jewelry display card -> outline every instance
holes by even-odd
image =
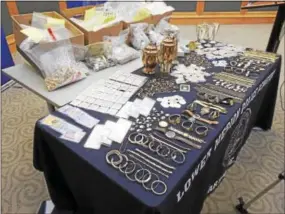
[[[79,143],[85,135],[86,133],[80,128],[72,124],[71,124],[60,118],[52,115],[48,115],[48,116],[41,120],[41,124],[45,125],[58,132],[62,134],[60,137],[60,138],[77,143]]]
[[[77,96],[75,100],[71,102],[71,105],[79,107],[86,109],[112,115],[116,115],[122,107],[136,92],[139,88],[139,87],[111,80],[100,80],[89,87],[79,95]]]
[[[68,116],[78,123],[88,128],[93,128],[94,126],[94,125],[98,124],[100,120],[96,118],[93,117],[87,113],[78,108],[74,107],[70,105],[66,105],[58,109],[58,111]]]

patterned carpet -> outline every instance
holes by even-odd
[[[48,114],[46,103],[40,98],[25,89],[15,85],[2,93],[2,156],[2,213],[8,214],[21,213],[31,214],[36,212],[41,202],[49,198],[43,175],[34,169],[32,163],[33,139],[33,134],[35,122],[40,118]],[[272,130],[267,132],[263,132],[253,131],[247,143],[242,150],[238,161],[228,172],[222,183],[216,191],[207,199],[202,212],[205,213],[235,213],[233,207],[237,202],[237,198],[243,196],[246,201],[251,198],[276,179],[278,174],[284,169],[284,113],[281,108],[279,97],[278,98],[275,114],[274,123]],[[238,27],[238,32],[236,26],[222,26],[217,40],[235,43],[257,48],[263,49],[266,43],[269,33],[271,29],[271,25],[244,25]],[[273,214],[284,213],[284,182],[281,182],[264,197],[252,205],[250,209],[251,213],[268,213]],[[195,31],[193,27],[184,27],[181,27],[181,35],[195,37]],[[280,45],[279,53],[284,53],[284,40]],[[280,78],[284,80],[284,67]],[[251,34],[251,36],[245,39],[243,35]]]

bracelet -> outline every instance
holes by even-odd
[[[151,169],[163,176],[167,178],[169,178],[169,176],[157,169],[156,169],[150,165],[146,162],[142,160],[138,159],[138,158],[131,154],[129,154],[129,156],[137,161],[138,161]]]
[[[198,126],[198,128],[197,126],[195,130],[196,134],[197,134],[201,136],[206,136],[207,135],[209,130],[208,127],[204,126]]]
[[[142,159],[148,163],[161,170],[167,173],[172,174],[173,172],[162,167],[157,164],[154,163],[144,157],[137,153],[133,151],[128,149],[127,151],[130,153],[131,153],[137,156]]]
[[[110,159],[108,158],[112,155],[117,155],[119,159],[119,160],[114,162],[112,158],[113,164],[118,165],[122,163],[123,159],[120,152],[117,150],[112,150],[110,151],[106,154],[106,162],[111,165],[112,165],[112,163]]]
[[[159,135],[158,133],[154,132],[152,134],[153,138],[154,137],[153,135],[157,136],[155,137],[156,140],[160,140],[157,138],[156,137],[162,138],[161,139],[164,141],[167,141],[168,143],[167,145],[176,150],[177,150],[183,153],[187,153],[187,151],[191,151],[191,149],[180,145],[173,141],[171,141],[168,139],[164,137]],[[171,147],[170,143],[171,144],[172,144],[176,146],[176,147],[172,146],[174,147]],[[176,148],[177,146],[179,148]],[[167,142],[163,142],[165,143]]]
[[[159,145],[160,145],[161,145],[159,141],[158,144],[158,146],[155,148],[153,148],[154,144],[155,144],[154,141],[152,141],[149,143],[149,147],[148,145],[149,149],[153,152],[156,152]]]
[[[128,165],[130,164],[127,165],[125,170],[123,171],[125,175],[126,174],[130,174],[134,172],[136,167],[136,163],[134,161],[130,160],[128,160],[128,163],[131,163],[133,164],[133,168],[130,168],[132,169],[127,172],[128,169]]]
[[[181,149],[181,147],[180,148],[176,148],[180,146],[179,145],[172,142],[175,146],[173,146],[155,137],[155,136],[152,135],[151,133],[150,136],[153,140],[157,141],[158,143],[161,143],[175,150],[177,150],[183,153],[187,153],[187,151],[184,150],[183,149],[187,149],[187,148],[183,147],[183,149]],[[157,133],[156,136],[157,136]],[[174,147],[177,146],[177,147]],[[155,134],[155,133],[154,133]],[[159,136],[160,137],[160,136]],[[169,142],[169,141],[168,142]]]
[[[137,182],[142,184],[143,183],[149,182],[151,179],[151,172],[149,170],[145,169],[142,168],[142,169],[138,170],[135,174],[135,178]],[[141,170],[144,172],[145,171],[147,172],[149,176],[146,178],[145,179],[145,174],[143,173],[143,176],[140,178],[137,177],[137,176]]]
[[[182,128],[183,128],[188,131],[192,131],[193,130],[194,122],[192,121],[185,121],[181,124]]]
[[[132,179],[132,178],[128,176],[132,174],[133,174],[134,171],[136,171],[138,170],[134,170],[132,173],[129,173],[125,174],[128,180],[129,178],[130,181],[134,181],[132,182],[136,181],[136,178]],[[140,166],[141,169],[143,169],[141,165],[136,163],[135,164],[135,168],[136,169],[136,166]],[[144,175],[143,174],[143,176],[144,176]]]
[[[181,122],[181,116],[178,114],[173,114],[175,115],[170,115],[168,118],[168,122],[171,124],[175,124],[173,125],[178,124]]]
[[[168,156],[170,154],[170,150],[167,146],[163,146],[167,149],[166,152],[167,150],[166,154],[160,153],[159,151],[164,147],[160,144],[157,148],[156,153],[160,156],[164,158]]]
[[[185,158],[186,159],[184,154],[178,151],[173,151],[171,154],[171,159],[175,162],[179,164],[183,164],[185,162]],[[175,154],[180,154],[182,156],[182,160],[180,161],[176,160],[177,155]]]
[[[145,184],[149,182],[145,182],[143,183],[142,183],[144,188],[149,191],[151,190],[151,186],[150,188],[145,185]],[[157,179],[155,180],[159,180],[159,179],[158,175],[157,175],[153,173],[151,174],[155,176],[156,176]],[[155,188],[159,185],[157,182],[157,185],[153,188]],[[151,183],[152,184],[154,181]]]
[[[180,135],[182,135],[182,136],[194,141],[200,143],[205,143],[205,141],[199,138],[193,136],[187,133],[181,131],[173,127],[171,127],[168,129]]]
[[[168,168],[171,169],[175,170],[175,167],[174,167],[170,165],[166,164],[163,162],[151,156],[137,148],[136,147],[135,151],[140,153],[140,154],[144,155],[150,159],[162,165],[163,166]]]
[[[154,194],[158,195],[162,195],[166,193],[167,191],[167,186],[164,182],[160,180],[158,180],[154,181],[151,185],[151,189]],[[154,183],[155,185],[156,183],[160,184],[164,187],[163,191],[159,192],[155,191],[156,188],[153,187]]]
[[[111,159],[111,164],[114,168],[119,169],[122,164],[121,164],[123,161],[119,164],[117,165],[116,166],[113,160],[114,159]],[[125,166],[124,164],[122,167],[123,168],[127,166],[128,157],[126,155],[122,154],[120,154],[122,158],[123,156],[126,160]]]

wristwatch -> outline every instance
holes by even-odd
[[[166,130],[165,128],[156,127],[155,130],[159,131],[164,133],[167,138],[174,139],[182,142],[192,147],[197,149],[201,149],[201,146],[196,144],[189,140],[181,136],[179,136],[173,131]]]

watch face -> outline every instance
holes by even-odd
[[[175,132],[172,131],[168,131],[165,133],[166,137],[170,138],[174,138],[176,136]]]

